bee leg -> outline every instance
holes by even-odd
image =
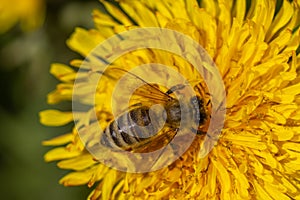
[[[166,93],[166,94],[170,94],[177,90],[180,90],[184,88],[186,86],[182,84],[177,84],[179,85],[176,85],[170,88]]]
[[[210,98],[206,105],[207,107],[211,102]]]

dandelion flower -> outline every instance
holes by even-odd
[[[38,27],[43,23],[44,19],[45,6],[43,0],[25,0],[27,1],[19,0],[1,0],[0,3],[0,33],[3,33],[7,31],[13,27],[16,23],[20,22],[20,27],[21,25],[22,30],[27,31],[32,30]]]
[[[45,155],[45,161],[58,161],[58,168],[74,171],[61,178],[60,183],[66,186],[86,185],[94,188],[88,199],[254,199],[300,199],[300,112],[299,51],[300,38],[299,33],[300,1],[270,1],[266,0],[256,1],[236,0],[238,1],[182,0],[175,1],[167,0],[150,1],[121,0],[117,2],[101,1],[107,12],[95,10],[93,14],[96,29],[88,30],[77,28],[67,43],[70,48],[85,57],[102,41],[120,32],[140,27],[162,27],[181,32],[191,37],[205,49],[216,64],[221,75],[226,89],[226,117],[224,127],[217,143],[209,154],[202,159],[198,157],[202,137],[197,137],[188,150],[170,166],[148,173],[127,173],[112,169],[98,162],[86,149],[75,128],[69,133],[43,142],[44,145],[57,146]],[[55,90],[48,95],[48,104],[55,104],[62,101],[71,101],[76,72],[76,68],[82,64],[82,60],[74,60],[69,64],[73,67],[62,64],[52,64],[50,72],[61,81]],[[192,76],[188,69],[192,67],[175,56],[164,57],[162,52],[154,53],[148,50],[141,50],[124,55],[116,62],[136,65],[153,62],[177,67],[180,73]],[[52,126],[61,126],[74,120],[71,111],[45,110],[40,113],[41,123]],[[99,111],[102,118],[110,119],[104,102],[97,102],[97,97],[95,104],[101,107]],[[99,95],[111,95],[112,86],[104,82],[107,86],[105,91],[99,91]]]

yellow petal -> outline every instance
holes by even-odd
[[[252,150],[254,153],[256,155],[260,157],[263,164],[270,166],[272,168],[277,168],[278,170],[282,170],[282,168],[281,164],[277,161],[273,155],[268,152],[264,151]]]
[[[83,170],[95,164],[96,162],[97,161],[93,160],[93,156],[90,154],[87,154],[80,156],[70,159],[61,161],[57,164],[59,168],[63,169],[67,169],[79,171]]]
[[[156,12],[156,17],[158,22],[160,26],[161,27],[165,27],[166,25],[169,21],[170,20],[161,13],[160,12]]]
[[[131,3],[133,4],[129,4],[122,2],[120,2],[120,6],[123,8],[125,12],[131,16],[135,21],[139,25],[142,27],[158,27],[158,23],[155,16],[152,11],[151,11],[144,5],[139,1],[135,1]]]
[[[281,104],[279,105],[275,105],[271,107],[275,111],[278,113],[282,113],[282,114],[285,118],[289,118],[291,114],[292,113],[299,108],[298,107],[296,104]]]
[[[217,179],[218,179],[220,184],[222,188],[222,195],[223,197],[226,196],[227,193],[230,192],[232,185],[230,177],[227,170],[226,169],[223,165],[222,163],[218,162],[218,160],[212,159],[211,160],[211,161],[214,166],[217,170],[217,175],[218,173]]]
[[[276,112],[273,110],[269,109],[267,113],[265,113],[272,117],[275,123],[284,124],[286,123],[286,120],[287,118],[283,116],[283,114]]]
[[[81,152],[79,151],[70,150],[64,147],[59,147],[54,149],[53,149],[47,152],[44,157],[45,161],[49,162],[52,161],[66,159],[70,158],[75,157],[81,154]]]
[[[246,0],[237,0],[235,4],[233,12],[236,18],[239,23],[243,23],[245,17],[246,11]]]
[[[292,182],[283,176],[281,174],[280,179],[279,181],[282,182],[283,186],[287,188],[291,193],[295,193],[299,192],[298,190]]]
[[[291,139],[291,137],[292,139],[294,135],[293,131],[288,129],[288,128],[283,127],[280,129],[273,129],[271,133],[272,133],[272,136],[274,140],[281,141],[287,141]]]
[[[205,8],[205,9],[212,17],[216,17],[217,13],[217,5],[214,1],[208,0],[204,0],[200,1],[200,3],[201,7]]]
[[[212,166],[214,165],[209,165],[209,168],[207,172],[207,173],[211,174],[208,177],[208,178],[207,182],[208,186],[206,191],[205,190],[201,193],[205,192],[208,192],[212,197],[214,195],[217,189],[217,171],[216,167]]]
[[[141,182],[139,184],[137,181],[137,185],[143,185],[143,187],[141,187],[131,188],[130,192],[131,191],[132,192],[136,191],[137,193],[141,193],[146,188],[151,187],[151,185],[155,185],[159,180],[157,178],[154,173],[151,173],[148,175],[140,178]],[[130,183],[129,182],[129,186],[130,188]]]
[[[281,50],[286,47],[286,46],[289,42],[291,39],[292,35],[292,31],[287,29],[288,30],[281,31],[279,35],[273,40],[268,44],[271,45],[276,45],[280,48],[278,49]]]
[[[56,110],[44,110],[39,113],[40,118],[40,122],[45,125],[50,126],[61,126],[66,124],[72,121],[73,121],[73,116],[72,112],[63,112]]]
[[[270,184],[265,184],[264,187],[271,197],[273,197],[273,199],[288,200],[292,199],[279,190],[277,189],[279,188],[274,187]]]
[[[111,199],[128,199],[126,198],[122,198],[122,195],[120,195],[121,191],[124,186],[124,179],[123,179],[118,183],[117,184],[114,188],[111,196]]]
[[[95,172],[90,180],[88,184],[88,187],[92,187],[94,184],[96,182],[101,180],[106,176],[107,172],[111,170],[111,169],[106,166],[102,164],[99,164],[94,166],[98,168],[95,169]]]
[[[158,21],[162,19],[159,18],[161,17],[165,19],[168,19],[168,21],[173,18],[172,14],[165,6],[163,2],[159,1],[152,1],[155,2],[155,8],[157,9],[157,13],[159,13],[159,17],[157,14],[157,19]]]
[[[114,26],[119,25],[113,18],[106,14],[104,14],[97,10],[94,10],[93,13],[93,19],[95,23],[96,23],[100,26]]]
[[[300,143],[287,142],[283,144],[282,147],[284,149],[286,149],[300,153]]]
[[[290,117],[290,119],[299,120],[300,120],[300,109],[298,109],[292,113]]]
[[[110,170],[106,175],[104,178],[103,182],[102,193],[102,199],[104,200],[108,200],[112,191],[113,191],[114,185],[116,184],[117,180],[117,174],[116,170]]]
[[[86,56],[99,44],[104,40],[104,38],[98,31],[94,30],[87,31],[87,30],[80,28],[76,28],[75,31],[67,41],[67,45],[73,50],[79,53],[84,56]]]
[[[103,182],[100,182],[97,186],[90,194],[87,199],[89,200],[93,200],[100,199],[102,192],[101,188],[102,189]]]
[[[150,200],[152,195],[153,195],[154,199],[162,199],[167,196],[169,196],[167,195],[171,192],[169,188],[167,187],[163,188],[157,188],[159,189],[154,192],[148,192],[145,188],[144,191],[145,193],[150,196]]]
[[[166,13],[163,11],[167,10],[168,16],[169,14],[171,15],[170,19],[179,18],[184,19],[188,19],[188,16],[186,10],[181,8],[185,8],[185,0],[179,0],[175,1],[171,0],[166,0],[160,1],[162,0],[157,1],[139,0],[141,2],[151,9],[153,11],[157,10],[161,12],[162,14]],[[131,4],[136,1],[128,0],[121,0],[129,4]]]
[[[258,142],[251,141],[253,142],[247,141],[243,141],[233,140],[232,143],[236,145],[238,145],[242,147],[246,147],[252,149],[263,150],[267,149],[267,147],[265,143],[263,142],[256,141]]]
[[[57,146],[65,144],[71,142],[73,138],[73,134],[72,133],[68,133],[68,134],[61,135],[56,137],[49,140],[46,140],[42,142],[43,145],[48,146]]]
[[[84,62],[83,60],[77,59],[72,59],[74,60],[70,61],[70,65],[74,67],[78,67],[77,68],[81,67]]]
[[[58,103],[62,101],[68,101],[72,100],[73,84],[71,83],[62,83],[57,85],[57,89],[51,92],[47,95],[47,103],[50,104],[54,104]]]
[[[275,34],[276,33],[286,25],[291,18],[293,16],[294,12],[293,8],[290,2],[286,0],[284,0],[282,6],[272,22],[272,23],[266,35],[266,40],[269,41],[270,41]]]
[[[102,2],[108,12],[122,23],[123,25],[128,26],[133,25],[133,22],[129,19],[128,18],[121,10],[116,7],[111,3],[107,1],[101,0],[101,4]]]
[[[84,171],[74,172],[72,172],[68,174],[61,179],[60,179],[59,183],[64,185],[65,186],[77,186],[85,184],[89,181],[95,172],[96,167]]]
[[[234,141],[232,140],[241,141],[247,142],[245,141],[252,142],[258,142],[262,140],[261,136],[252,134],[251,133],[243,132],[239,132],[239,134],[229,133],[223,136],[222,139],[225,139],[229,141]]]
[[[279,69],[283,67],[278,65],[282,65],[287,62],[290,56],[291,55],[285,54],[281,54],[277,56],[272,58],[265,62],[256,66],[251,69],[252,71],[258,73],[257,76],[261,76],[265,74],[270,72],[271,70],[274,71]],[[281,69],[280,71],[282,71]]]
[[[254,181],[254,188],[256,192],[257,198],[265,200],[272,200],[272,199],[263,187],[255,180]]]
[[[50,72],[53,75],[58,79],[64,82],[69,82],[74,80],[76,76],[76,73],[73,69],[66,65],[58,63],[55,63],[51,65]]]
[[[246,176],[242,173],[240,171],[236,164],[236,162],[232,158],[230,154],[233,154],[226,148],[220,147],[216,147],[218,148],[220,158],[222,159],[224,163],[227,162],[228,162],[227,170],[231,172],[234,177],[235,180],[233,186],[234,187],[236,188],[232,190],[237,190],[237,193],[240,197],[241,198],[245,199],[248,198],[248,190],[250,186],[249,183],[249,181]]]
[[[300,27],[298,27],[298,29],[294,31],[292,37],[286,46],[286,49],[285,47],[284,52],[294,51],[292,59],[292,66],[293,70],[294,68],[293,64],[294,66],[296,62],[296,57],[295,52],[300,45]]]
[[[199,43],[204,46],[204,47],[211,57],[214,57],[216,49],[217,39],[217,25],[215,20],[206,10],[199,8],[193,4],[189,1],[188,0],[187,4],[190,8],[190,14],[191,19],[196,27],[198,28],[200,36],[203,39]],[[198,20],[200,19],[206,19],[204,20]],[[190,29],[185,29],[188,30]]]
[[[72,94],[68,95],[69,94],[65,95],[67,94],[61,94],[61,91],[57,90],[55,90],[51,92],[47,95],[47,103],[50,104],[56,104],[62,101],[70,101],[72,98]]]
[[[175,168],[169,171],[167,176],[167,180],[171,182],[174,182],[179,179],[182,173],[181,174],[181,169]]]
[[[256,0],[252,2],[251,1],[251,6],[249,11],[248,12],[248,17],[256,23],[263,26],[264,28],[264,30],[268,30],[270,26],[272,21],[272,17],[269,17],[274,15],[275,11],[276,2],[275,1],[261,0]]]
[[[232,3],[234,1],[223,0],[219,0],[218,7],[219,5],[219,11],[218,20],[219,18],[218,27],[218,35],[222,37],[222,39],[227,39],[228,33],[230,30],[231,25],[232,21],[231,11]],[[224,33],[219,33],[222,32]]]

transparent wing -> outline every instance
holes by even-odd
[[[149,83],[137,75],[130,72],[124,69],[116,67],[110,67],[102,74],[106,76],[112,81],[115,81],[115,83],[121,85],[122,88],[118,88],[115,99],[121,99],[117,102],[125,102],[122,99],[130,98],[130,106],[135,107],[136,104],[141,104],[145,106],[150,106],[154,104],[164,104],[173,99],[172,95],[162,91],[162,89],[158,84]],[[128,107],[123,109],[131,109],[127,106]]]
[[[164,127],[155,135],[140,142],[134,145],[132,145],[126,148],[125,150],[137,153],[143,153],[152,152],[156,150],[158,150],[164,147],[169,143],[170,143],[177,133],[177,129],[172,128],[168,127]]]

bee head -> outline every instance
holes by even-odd
[[[197,123],[198,121],[199,125],[202,125],[205,121],[207,117],[206,111],[204,105],[204,101],[198,96],[196,96],[191,98],[190,102],[193,108],[194,114],[194,120],[195,118]]]

